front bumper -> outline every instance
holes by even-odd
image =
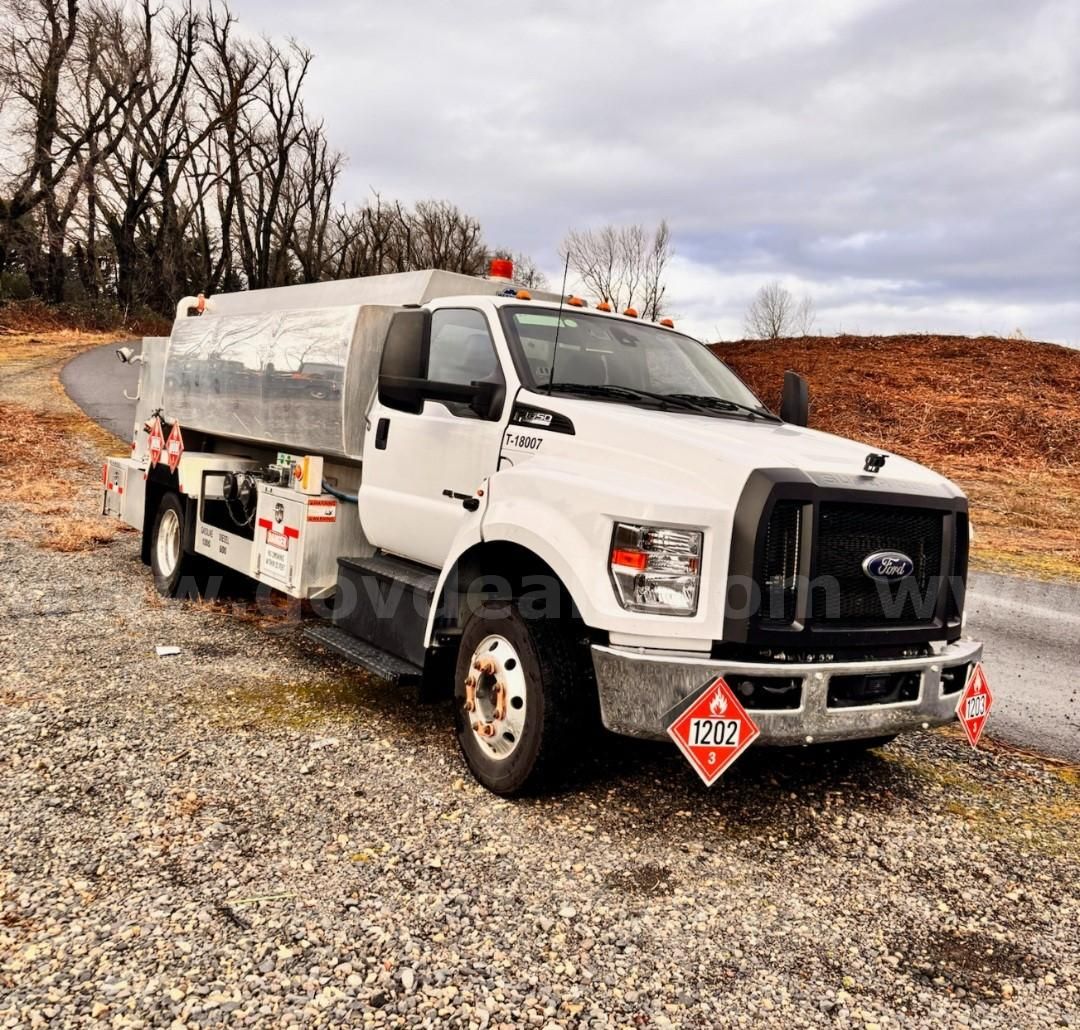
[[[951,722],[964,684],[944,694],[941,670],[979,661],[983,645],[966,639],[943,647],[938,653],[926,657],[862,662],[798,664],[729,662],[707,658],[675,656],[597,645],[592,646],[603,723],[610,731],[636,737],[667,739],[664,715],[717,676],[724,676],[730,684],[739,677],[772,677],[801,680],[801,705],[794,709],[746,709],[760,730],[760,743],[788,745],[874,737]],[[919,675],[918,694],[913,700],[842,707],[829,707],[829,683],[834,676],[885,675],[910,671]]]

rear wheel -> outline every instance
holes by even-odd
[[[477,781],[492,791],[505,796],[527,792],[559,778],[577,757],[576,744],[588,710],[585,700],[591,681],[588,675],[588,655],[578,643],[574,625],[560,620],[525,619],[513,601],[486,602],[467,620],[461,639],[456,668],[454,701],[457,737],[464,756]]]
[[[198,556],[185,553],[184,542],[186,523],[186,514],[183,500],[176,492],[168,492],[162,497],[153,524],[150,549],[151,565],[156,589],[163,596],[169,597],[184,596],[198,596],[205,588],[206,562]]]

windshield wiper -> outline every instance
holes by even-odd
[[[780,418],[763,408],[757,408],[724,398],[702,395],[680,394],[672,394],[663,396],[685,402],[692,403],[697,406],[715,410],[721,410],[735,412],[744,412],[754,418],[759,418],[778,423],[783,422]]]
[[[684,394],[662,394],[615,384],[590,384],[566,382],[559,382],[547,385],[547,392],[558,391],[583,395],[631,400],[646,400],[664,408],[696,412],[713,416],[717,411],[733,412],[745,412],[748,416],[778,422],[783,421],[764,409],[755,408],[730,400],[713,396]]]
[[[585,396],[606,397],[629,400],[645,400],[656,404],[664,408],[674,408],[678,410],[691,410],[709,414],[709,409],[695,402],[693,398],[669,394],[662,394],[614,384],[590,384],[566,382],[558,382],[547,385],[547,392],[562,392],[579,394]]]

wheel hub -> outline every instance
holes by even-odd
[[[482,640],[472,654],[465,684],[465,697],[463,706],[468,715],[472,733],[488,755],[495,760],[504,760],[512,754],[520,741],[526,718],[526,682],[520,659],[513,645],[502,635],[489,635]]]
[[[167,508],[162,515],[158,530],[157,543],[157,552],[158,566],[164,576],[171,576],[180,560],[180,527],[179,520],[174,510]]]

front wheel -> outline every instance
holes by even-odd
[[[589,707],[585,702],[590,683],[587,651],[578,642],[574,624],[558,620],[526,619],[513,601],[490,601],[481,606],[466,622],[461,638],[455,674],[454,702],[457,738],[463,754],[477,781],[495,793],[507,796],[531,791],[563,775],[577,756],[576,745]]]

